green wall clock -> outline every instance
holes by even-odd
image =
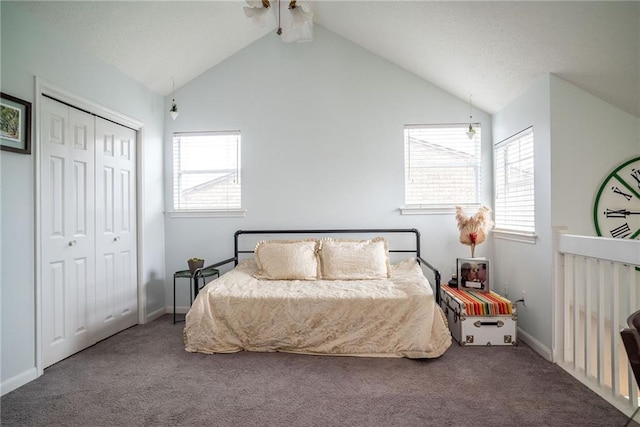
[[[597,193],[595,200],[593,214],[595,229],[598,236],[628,239],[640,239],[640,157],[635,157],[621,164],[604,180]]]

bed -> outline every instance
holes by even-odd
[[[434,358],[442,355],[451,344],[451,336],[443,313],[438,304],[440,276],[438,271],[420,256],[420,233],[415,229],[368,229],[364,230],[238,230],[234,236],[234,257],[203,268],[222,268],[227,265],[233,268],[207,284],[197,295],[186,317],[184,335],[185,351],[213,354],[245,351],[268,352],[286,352],[307,354],[376,357]],[[423,273],[424,268],[434,277],[435,290]]]

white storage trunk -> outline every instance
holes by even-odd
[[[512,306],[513,314],[486,316],[468,315],[466,305],[443,288],[441,288],[441,295],[440,304],[447,317],[449,328],[454,339],[462,346],[517,345],[516,331],[517,329],[517,315],[515,307]]]

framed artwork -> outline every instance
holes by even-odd
[[[0,93],[0,149],[12,152],[26,154],[31,154],[31,103],[4,93]]]
[[[491,274],[490,261],[483,258],[457,258],[457,264],[458,289],[467,291],[490,292],[491,282]]]

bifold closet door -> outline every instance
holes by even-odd
[[[100,340],[136,324],[138,320],[136,222],[136,132],[128,128],[97,117],[95,142],[96,150],[96,313],[98,324],[97,339]]]
[[[94,119],[91,115],[43,97],[41,105],[41,174],[40,178],[41,254],[42,332],[43,364],[47,367],[93,344],[93,315],[95,304],[95,256],[94,191]]]
[[[136,131],[129,129],[43,96],[41,100],[40,119],[41,142],[40,157],[39,207],[41,260],[40,265],[42,311],[41,315],[42,335],[41,342],[43,367],[47,367],[120,331],[136,324],[138,319],[136,209]]]

